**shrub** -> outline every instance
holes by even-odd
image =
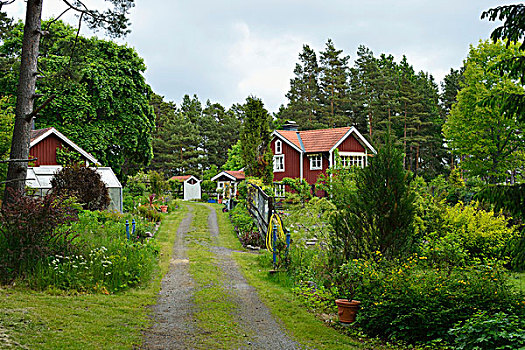
[[[139,215],[143,218],[151,222],[160,222],[162,218],[162,216],[155,208],[148,206],[138,206],[136,212]]]
[[[453,207],[444,209],[442,227],[436,232],[429,233],[421,245],[422,253],[437,264],[448,265],[466,264],[474,259],[505,259],[505,254],[509,244],[519,236],[515,227],[510,224],[508,219],[491,211],[486,211],[480,208],[478,202],[471,205],[465,205],[459,203]]]
[[[72,242],[76,236],[65,226],[71,222],[77,220],[77,212],[73,200],[66,200],[51,194],[42,199],[16,195],[12,196],[14,202],[6,203],[0,212],[0,280],[6,281],[19,276],[31,274],[38,261],[52,254],[63,254],[74,250]]]
[[[463,322],[456,324],[453,329],[449,329],[449,333],[454,339],[455,349],[462,350],[487,349],[521,349],[525,348],[525,320],[517,315],[509,315],[503,312],[499,312],[492,315],[486,312],[479,312]]]
[[[245,248],[248,245],[260,247],[264,245],[264,241],[260,235],[259,231],[244,204],[241,202],[236,205],[230,212],[230,219],[238,236],[240,241]]]
[[[110,199],[108,191],[98,172],[93,169],[77,164],[72,166],[63,168],[55,174],[51,182],[53,192],[58,195],[73,197],[82,205],[83,209],[92,210],[103,210],[107,208],[110,203]]]
[[[370,335],[410,342],[425,342],[438,339],[451,340],[448,331],[451,325],[469,318],[481,310],[493,313],[501,311],[523,313],[523,296],[515,293],[509,283],[507,272],[497,266],[478,265],[465,268],[455,268],[448,270],[427,267],[424,257],[413,256],[408,259],[392,263],[381,259],[377,262],[362,260],[355,260],[341,267],[342,276],[355,290],[355,298],[362,302],[357,323]]]

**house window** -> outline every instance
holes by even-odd
[[[363,155],[345,155],[341,157],[343,167],[350,168],[348,167],[357,166],[363,168],[366,164],[365,156]]]
[[[285,168],[284,163],[284,155],[282,154],[280,155],[275,155],[273,161],[273,167],[274,172],[284,172]]]
[[[275,143],[275,154],[281,154],[282,152],[282,142],[279,140],[278,139]]]
[[[322,170],[322,156],[320,155],[312,155],[314,156],[310,156],[310,170]]]
[[[281,198],[285,197],[285,185],[281,183],[274,183],[274,194],[276,198]]]

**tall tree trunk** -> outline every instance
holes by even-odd
[[[41,33],[41,17],[43,0],[27,0],[26,11],[26,16],[22,46],[22,50],[20,72],[17,93],[17,97],[15,113],[15,122],[12,140],[10,159],[28,159],[29,155],[29,149],[32,120],[30,116],[33,110],[37,71],[37,62],[39,51],[39,44]],[[25,181],[27,174],[28,162],[10,162],[8,168],[6,189],[5,190],[4,203],[10,202],[14,199],[10,196],[11,191],[22,193],[25,187]]]

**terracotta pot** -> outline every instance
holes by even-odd
[[[356,314],[359,308],[361,302],[354,300],[350,301],[347,299],[337,299],[335,302],[338,307],[338,311],[339,321],[343,323],[353,323],[356,318]]]
[[[166,205],[161,205],[160,208],[162,213],[167,213],[168,206]]]

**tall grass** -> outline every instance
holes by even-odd
[[[76,248],[72,254],[53,254],[39,261],[33,273],[26,278],[28,284],[33,288],[41,290],[52,288],[71,291],[108,294],[127,289],[150,279],[154,271],[159,253],[159,246],[155,239],[146,237],[148,232],[152,233],[154,225],[136,216],[135,230],[133,234],[131,222],[133,218],[129,215],[109,212],[84,211],[79,213],[79,220],[64,228],[74,233],[78,236],[73,243]],[[126,219],[130,224],[130,240],[126,235]]]

